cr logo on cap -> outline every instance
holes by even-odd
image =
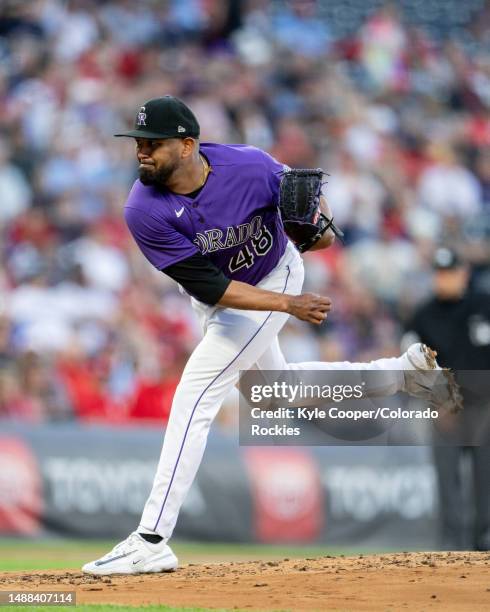
[[[146,120],[145,106],[142,106],[138,114],[137,123],[138,126],[146,126],[145,118]]]
[[[179,125],[177,129],[178,133],[182,133],[186,132],[186,128],[182,127],[184,126]]]

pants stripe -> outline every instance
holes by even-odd
[[[167,491],[159,514],[153,530],[156,531],[172,486],[176,472],[192,420],[198,405],[204,395],[208,390],[216,381],[238,358],[253,340],[265,325],[272,314],[272,312],[270,312],[262,324],[248,341],[231,361],[226,366],[222,371],[217,374],[215,378],[211,381],[203,391],[196,402],[191,413],[183,438]],[[288,271],[286,278],[284,287],[281,293],[283,294],[286,290],[290,273],[290,268],[288,264],[286,267]]]

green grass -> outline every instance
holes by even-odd
[[[3,538],[0,542],[0,571],[61,570],[73,570],[78,571],[85,562],[96,558],[109,551],[116,542],[104,540],[67,540],[61,539],[27,540]],[[273,560],[318,557],[327,555],[353,554],[360,551],[333,550],[321,546],[271,545],[212,543],[172,541],[172,546],[182,564],[191,563],[216,563],[230,561]],[[219,612],[202,608],[179,608],[152,605],[146,606],[89,605],[84,604],[75,606],[0,606],[0,612],[4,610],[31,612],[132,612],[139,610],[149,612]],[[223,609],[221,612],[238,612]]]
[[[109,551],[116,542],[104,540],[76,540],[54,539],[30,540],[2,538],[0,542],[0,571],[63,570],[73,570],[78,571],[85,562],[96,558]],[[232,561],[272,560],[321,557],[327,555],[354,554],[362,552],[387,552],[370,550],[334,550],[321,546],[271,545],[212,543],[172,541],[172,546],[182,564],[191,563],[201,563],[205,564]],[[200,608],[178,608],[152,605],[146,606],[90,605],[83,604],[75,606],[0,606],[0,612],[4,610],[31,612],[132,612],[139,610],[146,612],[219,612]],[[238,612],[223,609],[221,612]]]
[[[84,563],[97,558],[109,551],[114,545],[116,541],[66,540],[26,540],[4,539],[0,541],[0,571],[18,571],[64,569],[79,570]],[[348,550],[334,551],[321,546],[284,546],[247,544],[201,543],[172,541],[172,547],[182,564],[191,563],[213,563],[231,561],[274,560],[288,558],[320,557],[329,554],[338,555],[342,553],[348,554]]]

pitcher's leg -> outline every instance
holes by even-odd
[[[272,344],[256,362],[259,369],[280,372],[296,372],[300,381],[302,372],[328,371],[332,373],[328,378],[328,384],[332,385],[339,384],[360,384],[364,382],[371,383],[365,385],[365,392],[366,396],[374,395],[379,396],[385,396],[392,395],[403,389],[404,381],[403,369],[404,365],[402,358],[385,358],[367,362],[321,362],[317,361],[296,363],[287,362],[282,352],[277,337]],[[372,371],[379,374],[367,379],[361,375],[361,371]],[[338,376],[334,376],[332,372],[338,372]],[[314,379],[318,382],[318,376]]]
[[[165,539],[169,539],[174,528],[181,505],[194,479],[204,452],[210,427],[225,397],[238,378],[238,372],[232,367],[226,370],[227,363],[218,364],[214,359],[215,367],[205,368],[206,362],[201,362],[197,368],[191,360],[185,371],[175,393],[159,462],[151,493],[146,503],[141,520],[140,527],[157,533]],[[194,351],[195,360],[210,359],[210,354],[203,351]],[[233,360],[230,356],[228,364]]]
[[[239,370],[248,370],[260,355],[270,346],[287,319],[287,314],[275,312],[270,313],[220,309],[209,320],[206,334],[189,359],[175,394],[160,459],[151,494],[145,506],[140,525],[144,529],[156,532],[165,539],[170,538],[181,506],[198,470],[205,448],[210,425],[218,412],[225,397],[238,379]],[[273,290],[297,290],[300,280],[294,280],[286,273],[271,283]]]

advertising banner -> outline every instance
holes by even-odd
[[[424,447],[239,447],[236,437],[215,431],[211,435],[201,468],[183,507],[175,535],[186,539],[233,542],[303,543],[353,547],[435,547],[437,508],[436,482],[429,449]],[[0,435],[0,533],[4,535],[36,535],[53,534],[74,537],[122,538],[136,528],[153,479],[162,443],[163,431],[149,428],[112,428],[99,426],[55,425],[31,428],[3,424]]]

